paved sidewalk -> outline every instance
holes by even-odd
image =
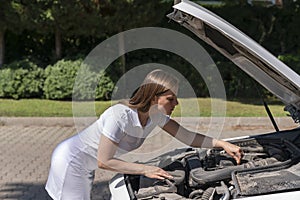
[[[10,200],[14,199],[25,200],[37,200],[50,199],[47,195],[44,186],[47,178],[50,162],[50,158],[53,150],[58,143],[76,133],[77,131],[71,118],[0,118],[0,166],[1,170],[0,179],[0,199]],[[271,132],[274,130],[268,119],[264,118],[226,118],[225,125],[221,134],[215,135],[220,138],[224,138],[252,134]],[[109,199],[108,181],[116,173],[98,169],[96,172],[96,176],[93,188],[92,195],[92,200],[100,200]],[[145,142],[138,155],[142,155],[168,146],[170,139],[166,134],[155,135]],[[190,129],[194,129],[203,132],[207,131],[209,127],[218,128],[217,122],[210,123],[210,118],[183,118],[178,120],[185,126]],[[276,118],[280,128],[285,129],[289,129],[297,126],[288,118]],[[85,121],[76,128],[83,128],[89,123]]]

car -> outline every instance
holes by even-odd
[[[245,154],[240,165],[237,165],[235,161],[221,149],[214,148],[210,149],[191,148],[189,147],[172,150],[146,162],[148,164],[152,164],[161,167],[173,175],[174,180],[155,180],[140,175],[118,174],[110,180],[109,186],[111,194],[111,199],[125,200],[140,199],[195,199],[210,200],[217,199],[228,200],[232,199],[249,200],[286,199],[295,200],[300,198],[300,128],[295,128],[290,130],[276,130],[275,132],[228,139],[225,139],[241,147]],[[300,76],[279,60],[256,42],[226,21],[210,11],[193,2],[183,0],[173,6],[174,10],[167,17],[188,29],[201,39],[210,45],[234,63],[282,101],[285,105],[284,109],[288,112],[296,124],[300,122]]]

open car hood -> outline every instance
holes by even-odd
[[[258,82],[281,100],[285,105],[285,110],[290,113],[295,122],[300,123],[300,76],[252,39],[233,26],[223,19],[208,10],[197,4],[186,0],[182,0],[181,2],[173,6],[174,10],[168,17],[182,25],[191,31],[201,39],[213,47],[239,67]]]

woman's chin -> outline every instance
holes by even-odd
[[[166,115],[171,115],[173,111],[168,111],[170,112],[166,113]]]

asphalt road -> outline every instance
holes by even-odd
[[[84,120],[75,126],[72,118],[6,118],[0,117],[0,167],[1,171],[0,178],[0,199],[10,200],[14,199],[23,200],[35,200],[51,199],[47,194],[44,188],[45,183],[47,179],[51,155],[53,150],[58,143],[71,136],[88,125],[92,119]],[[221,119],[213,120],[209,118],[177,118],[175,119],[189,129],[194,130],[220,138],[225,138],[263,133],[271,132],[275,131],[269,119],[265,118],[226,118],[224,123],[220,123]],[[142,147],[133,154],[129,156],[129,160],[135,157],[135,159],[152,157],[161,153],[175,148],[172,138],[162,133],[156,132],[146,141]],[[108,171],[97,169],[92,192],[92,200],[99,200],[109,199],[110,195],[108,188],[108,182],[116,173]],[[281,130],[294,128],[297,126],[288,118],[276,118],[278,125]]]

